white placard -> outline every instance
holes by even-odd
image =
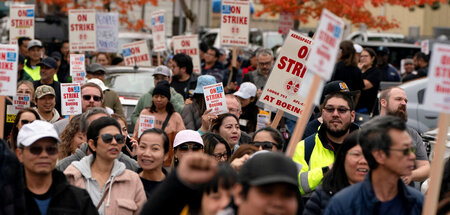
[[[96,27],[97,51],[100,52],[116,53],[118,49],[118,36],[119,22],[118,13],[104,13],[96,12]]]
[[[81,87],[79,83],[61,83],[61,99],[62,115],[75,115],[80,114],[82,113],[81,94]]]
[[[329,11],[325,9],[322,12],[322,13],[318,28],[317,29],[315,38],[314,43],[311,49],[311,54],[309,59],[307,63],[307,67],[313,72],[321,76],[323,79],[328,80],[331,78],[334,68],[338,53],[339,47],[340,42],[343,34],[344,22],[338,17]]]
[[[165,12],[164,10],[160,10],[152,13],[151,18],[152,16],[152,26],[153,46],[153,50],[157,52],[163,51],[167,49],[166,45],[165,32],[165,18],[164,14]]]
[[[270,120],[270,115],[268,114],[257,114],[257,123],[256,130],[258,130],[262,128],[267,127],[267,122],[271,121]]]
[[[151,66],[150,58],[147,43],[145,40],[135,42],[122,45],[122,51],[124,58],[125,65],[130,66],[135,66],[133,65],[142,66]]]
[[[96,51],[96,17],[94,9],[73,9],[69,11],[69,41],[70,51]]]
[[[205,100],[206,104],[207,110],[212,109],[211,113],[218,115],[220,114],[227,113],[228,111],[223,87],[222,82],[219,83],[206,86],[203,87]]]
[[[17,39],[20,37],[27,37],[34,40],[34,25],[35,27],[34,20],[35,10],[34,5],[10,5],[10,29],[9,36],[11,44],[17,44]]]
[[[285,35],[289,32],[289,30],[293,29],[294,26],[293,13],[289,12],[280,12],[279,16],[279,20],[278,31],[280,34]]]
[[[15,96],[16,94],[17,83],[18,51],[18,45],[6,45],[0,44],[0,95],[7,96]]]
[[[427,88],[425,94],[425,98],[424,105],[426,110],[432,110],[443,113],[450,114],[450,45],[444,44],[434,44],[428,72],[428,82]]]
[[[304,78],[307,72],[306,64],[312,43],[313,43],[311,38],[304,36],[291,30],[288,34],[275,64],[271,72],[268,80],[260,97],[260,101],[268,105],[284,111],[298,117],[302,113],[304,105],[303,103],[306,97],[300,93],[300,89],[303,84]]]
[[[247,46],[249,42],[250,5],[249,1],[243,1],[223,0],[221,10],[221,19],[220,38],[220,42],[222,46]]]
[[[193,73],[198,74],[202,73],[201,72],[201,66],[200,61],[199,48],[198,35],[192,35],[188,36],[174,36],[172,39],[173,43],[174,51],[175,54],[182,53],[184,53],[192,58],[193,66]]]
[[[84,84],[86,81],[86,77],[85,58],[84,54],[70,54],[70,74],[72,77],[72,83],[77,83]]]
[[[430,48],[429,45],[429,40],[422,40],[421,43],[421,52],[425,53],[427,56],[429,53]]]
[[[140,137],[145,130],[149,129],[154,128],[155,121],[155,117],[154,116],[146,115],[141,114],[139,117],[139,128],[138,137]]]
[[[14,114],[17,114],[20,110],[31,107],[30,106],[30,95],[28,94],[23,94],[17,93],[16,96],[13,97],[13,104]]]

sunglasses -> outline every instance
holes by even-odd
[[[104,134],[100,135],[100,136],[103,142],[107,144],[111,144],[113,139],[115,139],[118,145],[119,144],[124,144],[125,140],[125,136],[120,134],[113,135],[111,134]]]
[[[399,151],[403,153],[403,155],[407,156],[411,154],[411,153],[415,153],[416,152],[416,148],[415,147],[411,147],[409,148],[401,149],[397,149],[389,148],[389,150],[395,151]]]
[[[28,124],[34,122],[34,120],[30,120],[22,119],[24,120],[20,120],[21,124],[23,125]]]
[[[226,161],[228,158],[228,157],[227,153],[217,153],[212,155],[218,160],[222,159],[223,157]]]
[[[274,144],[277,148],[278,144],[272,142],[266,141],[263,142],[251,142],[251,144],[259,148],[260,147],[262,147],[263,150],[272,150],[272,146],[273,148]]]
[[[28,151],[29,150],[31,154],[36,155],[40,155],[44,149],[43,147],[37,146],[32,146],[28,147]],[[45,150],[47,154],[51,156],[52,155],[56,155],[58,152],[58,148],[56,147],[46,147]]]
[[[343,108],[339,107],[340,108],[328,107],[324,107],[326,108],[322,108],[328,113],[334,113],[335,110],[337,110],[339,114],[344,114],[351,109],[347,108]]]
[[[89,101],[91,100],[92,97],[95,102],[101,101],[102,98],[100,96],[92,95],[83,95],[82,98],[87,101]]]
[[[188,151],[190,150],[195,151],[199,151],[203,149],[203,146],[199,145],[200,144],[190,145],[192,146],[188,145],[183,144],[183,145],[178,146],[178,149],[181,151]]]

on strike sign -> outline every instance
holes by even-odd
[[[8,96],[12,96],[16,95],[17,77],[18,49],[18,45],[6,45],[0,44],[0,95]]]
[[[205,100],[207,108],[207,110],[212,109],[211,113],[218,115],[220,114],[227,113],[228,111],[225,96],[223,87],[222,82],[219,83],[206,86],[203,87]]]
[[[84,84],[85,82],[86,71],[85,70],[85,58],[84,54],[70,54],[70,74],[72,77],[72,82],[75,83],[79,83]]]
[[[80,114],[82,113],[81,96],[81,88],[79,83],[61,83],[61,97],[62,115],[75,115]]]
[[[148,129],[154,128],[155,117],[154,116],[146,115],[141,114],[139,117],[139,126],[138,137],[140,137],[143,132]]]
[[[18,93],[17,95],[13,97],[13,105],[15,113],[13,114],[17,114],[20,110],[31,107],[30,106],[30,95],[28,94],[20,94]]]
[[[249,1],[242,1],[222,0],[221,17],[220,41],[222,46],[227,46],[225,45],[234,46],[247,46],[249,39],[249,25],[250,17],[249,19],[250,9]]]
[[[428,73],[428,85],[426,90],[425,99],[425,108],[443,113],[450,113],[450,45],[444,44],[434,44]]]
[[[158,52],[166,50],[165,29],[165,24],[164,19],[165,21],[164,15],[165,11],[163,10],[159,10],[161,11],[156,11],[152,13],[151,18],[152,16],[152,25],[153,43],[154,51]]]
[[[70,51],[96,51],[96,15],[94,9],[77,9],[75,10],[69,10],[69,39]]]
[[[341,19],[329,11],[325,9],[322,12],[321,18],[316,33],[317,36],[315,37],[314,44],[311,51],[311,56],[307,64],[308,68],[313,72],[319,75],[326,80],[330,79],[333,71],[338,52],[340,41],[343,33],[344,23]]]
[[[142,39],[142,41],[133,42],[133,43],[124,44],[122,47],[122,52],[124,57],[125,65],[130,66],[135,66],[133,65],[142,66],[151,66],[150,58],[146,41]]]
[[[11,44],[16,44],[19,37],[28,37],[32,39],[34,38],[34,16],[35,12],[34,5],[11,5],[10,8],[10,32],[9,36]]]
[[[200,58],[199,54],[199,50],[198,35],[192,35],[188,36],[176,36],[172,38],[173,43],[174,51],[175,54],[182,53],[184,53],[192,58],[193,66],[193,72],[197,74],[200,74],[201,70]]]
[[[287,12],[280,12],[278,31],[281,34],[286,35],[289,31],[289,30],[293,29],[294,26],[293,13]]]
[[[307,69],[306,64],[312,43],[312,39],[302,35],[293,31],[290,31],[283,45],[279,56],[272,70],[268,80],[262,93],[260,99],[261,102],[289,113],[298,116],[302,113],[304,104],[302,103],[306,97],[302,96],[300,92],[300,88],[304,79]]]

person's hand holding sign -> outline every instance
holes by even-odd
[[[211,124],[212,120],[217,119],[217,115],[211,113],[212,109],[208,109],[210,110],[206,110],[202,116],[202,124],[200,128],[200,130],[204,132],[208,132],[210,129]]]

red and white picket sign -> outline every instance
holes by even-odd
[[[220,42],[222,46],[247,46],[249,42],[249,32],[250,10],[250,5],[249,1],[244,1],[222,0],[221,20],[220,37]]]
[[[94,9],[74,9],[69,11],[69,43],[70,51],[96,51],[96,14]]]
[[[10,23],[9,36],[11,44],[17,44],[17,39],[20,37],[27,37],[33,40],[35,32],[34,28],[35,26],[35,18],[34,20],[35,9],[34,5],[10,5]]]
[[[218,115],[220,114],[227,113],[228,111],[223,87],[222,82],[219,83],[206,86],[203,87],[205,100],[206,104],[207,110],[212,109],[211,113]]]
[[[287,35],[290,30],[293,29],[294,26],[293,13],[289,12],[280,12],[279,16],[278,33],[285,35]]]
[[[152,24],[153,46],[153,51],[159,52],[167,49],[166,45],[165,30],[165,14],[164,16],[165,11],[164,10],[160,10],[152,13],[151,18],[152,16]]]
[[[78,83],[61,83],[61,99],[62,115],[77,115],[82,113],[81,94],[81,85]]]
[[[135,66],[133,65],[142,66],[151,66],[150,58],[146,40],[142,40],[136,42],[125,44],[122,47],[122,51],[124,58],[125,65],[130,66]]]
[[[84,84],[86,81],[86,74],[85,59],[85,55],[83,54],[70,54],[70,74],[72,77],[72,81],[73,83],[77,83]]]
[[[200,61],[199,48],[198,35],[190,35],[188,36],[174,36],[172,39],[173,43],[174,51],[175,54],[182,53],[184,53],[192,58],[193,66],[193,71],[196,75],[201,73],[201,66]]]

